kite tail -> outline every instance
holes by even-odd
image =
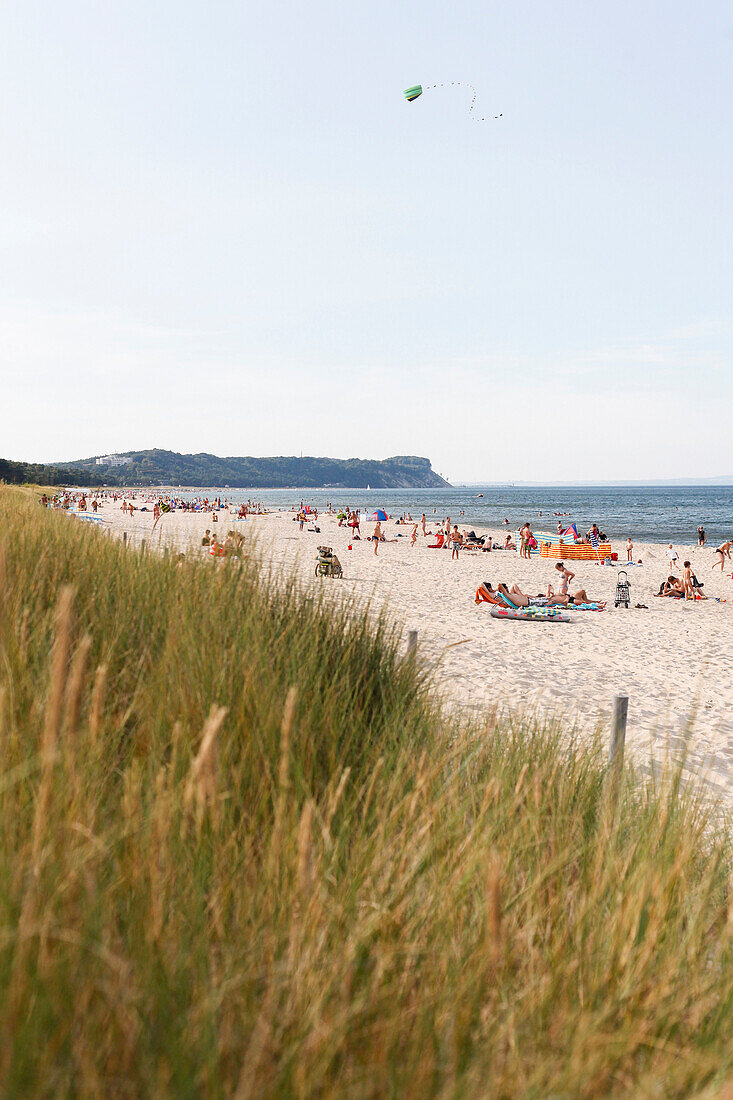
[[[427,90],[438,88],[451,87],[464,87],[469,89],[472,93],[472,97],[469,110],[472,120],[480,122],[487,121],[492,117],[496,119],[503,117],[503,113],[495,116],[479,116],[473,113],[477,97],[477,92],[473,85],[467,82],[456,81],[440,83],[431,86],[427,86]]]

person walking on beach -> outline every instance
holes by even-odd
[[[415,544],[417,539],[418,525],[419,524],[415,523],[412,530],[411,536],[411,540],[410,544],[412,548]]]
[[[726,557],[731,561],[731,547],[733,547],[733,540],[728,540],[720,545],[715,552],[717,557],[712,567],[713,571],[716,565],[720,565],[722,574]]]
[[[678,570],[679,562],[679,558],[677,552],[673,549],[673,545],[669,544],[668,548],[669,554],[669,566],[670,570],[675,572]]]
[[[627,562],[633,562],[633,546],[630,536],[627,540],[627,547],[626,545],[627,553]]]

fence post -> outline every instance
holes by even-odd
[[[407,655],[409,656],[415,653],[417,645],[418,632],[415,630],[411,630],[408,632],[407,647]]]
[[[609,750],[609,767],[619,773],[623,766],[626,730],[628,711],[628,697],[619,695],[614,698],[614,703],[611,738]]]

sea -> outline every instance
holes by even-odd
[[[369,512],[380,507],[392,518],[408,512],[417,522],[424,511],[429,521],[449,516],[464,529],[485,527],[515,530],[528,521],[534,530],[555,532],[559,518],[564,523],[575,522],[582,533],[594,523],[613,541],[630,539],[652,543],[696,544],[698,524],[704,526],[708,545],[718,546],[725,538],[733,538],[733,486],[655,486],[503,487],[474,485],[463,488],[369,490],[365,489],[201,489],[185,495],[219,495],[233,502],[260,501],[270,508],[287,510],[302,503],[325,509],[328,504]]]

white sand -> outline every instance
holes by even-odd
[[[349,552],[350,533],[333,516],[319,515],[320,534],[299,530],[292,513],[276,513],[233,524],[224,511],[214,526],[210,514],[174,512],[163,516],[152,538],[153,546],[172,545],[201,555],[200,538],[208,526],[222,539],[231,526],[249,538],[256,535],[265,557],[291,571],[295,568],[306,583],[327,586],[333,593],[371,600],[376,608],[386,604],[405,629],[419,631],[419,651],[426,660],[439,661],[437,679],[449,700],[467,708],[497,703],[539,707],[592,731],[599,721],[608,722],[614,694],[630,696],[627,744],[640,760],[665,758],[668,747],[679,748],[683,731],[694,718],[689,757],[692,767],[703,768],[716,788],[733,795],[733,578],[711,568],[715,549],[676,545],[681,561],[689,558],[706,594],[726,598],[726,603],[660,599],[652,596],[668,573],[667,546],[635,543],[634,554],[645,564],[629,570],[632,609],[612,608],[618,569],[587,562],[568,562],[576,577],[569,588],[585,587],[591,599],[609,602],[606,612],[574,612],[571,624],[499,621],[490,617],[488,605],[474,604],[475,589],[481,580],[516,582],[523,591],[537,595],[553,579],[554,561],[534,557],[529,562],[513,552],[464,552],[453,562],[449,550],[429,550],[421,534],[415,547],[410,548],[410,527],[382,524],[387,539],[402,531],[405,537],[380,545],[376,558],[370,541],[355,542]],[[126,531],[131,542],[151,541],[153,514],[137,512],[132,520],[122,514],[119,503],[105,502],[100,513],[116,535]],[[343,581],[313,577],[317,545],[332,545],[344,568]],[[505,532],[493,531],[496,541],[503,541]],[[636,603],[648,604],[648,611],[633,608]],[[625,557],[624,544],[618,544],[619,557]]]

